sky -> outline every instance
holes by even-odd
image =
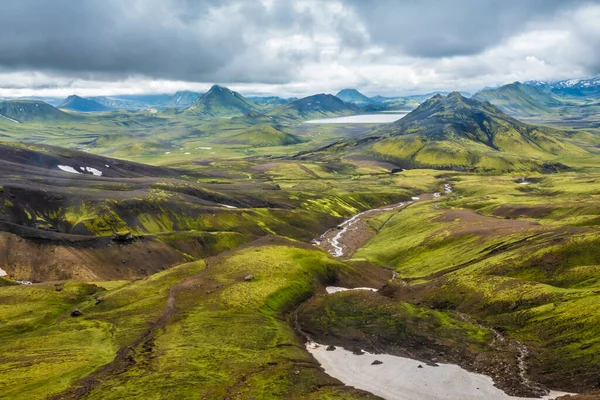
[[[484,87],[529,80],[553,80],[600,75],[600,0],[262,0],[0,0],[0,97],[39,96],[62,97],[72,94],[87,96],[150,93],[172,93],[178,90],[206,91],[213,83],[225,85],[246,95],[304,96],[316,93],[335,93],[344,88],[356,88],[368,95],[400,95],[457,90],[474,92]]]

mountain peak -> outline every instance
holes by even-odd
[[[218,85],[219,84],[214,84],[209,90],[207,93],[216,92],[221,92],[226,90],[228,91],[232,91],[226,87]]]
[[[336,97],[347,103],[358,104],[369,104],[376,102],[374,101],[360,92],[356,89],[351,88],[347,88],[342,90],[336,94],[335,98]]]
[[[488,131],[488,124],[496,124],[502,121],[519,126],[523,124],[507,115],[491,104],[467,98],[455,91],[446,96],[436,95],[429,99],[403,118],[388,126],[386,130],[397,133],[408,131],[410,126],[428,127],[422,133],[430,139],[439,140],[446,138],[449,134],[455,136],[467,135],[471,132],[477,131],[481,132]],[[482,133],[476,140],[491,145],[491,138]]]
[[[58,107],[59,108],[80,112],[99,112],[108,111],[112,109],[94,100],[83,98],[77,95],[73,94],[65,99]]]
[[[241,95],[225,87],[216,84],[211,87],[209,91],[197,99],[193,105],[186,109],[186,112],[200,116],[209,117],[230,117],[243,115],[254,109],[254,105]]]
[[[452,98],[461,100],[466,98],[465,97],[461,95],[458,91],[453,91],[447,95],[447,98]]]
[[[336,96],[329,94],[321,93],[292,101],[275,108],[267,113],[267,115],[280,118],[294,120],[299,120],[316,119],[331,116],[347,115],[356,112],[356,107],[354,104],[345,102]]]

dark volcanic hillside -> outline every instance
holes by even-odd
[[[2,143],[0,147],[0,173],[4,175],[11,173],[33,174],[51,176],[68,176],[72,178],[79,175],[84,176],[94,176],[93,170],[98,176],[111,178],[125,177],[129,178],[148,177],[179,177],[182,171],[176,169],[153,166],[99,156],[83,152],[51,146],[39,145],[35,146],[15,143]]]
[[[488,101],[507,113],[514,115],[528,116],[544,114],[550,112],[549,107],[560,105],[560,102],[553,98],[551,94],[537,87],[523,84],[516,82],[498,88],[483,90],[475,94],[472,98],[481,101]]]
[[[83,98],[76,95],[71,95],[64,100],[58,107],[58,108],[70,110],[80,112],[102,112],[109,111],[112,109],[94,100],[88,99]]]
[[[247,180],[222,184],[213,181],[230,175],[220,167],[203,172],[139,164],[56,147],[10,143],[0,145],[0,267],[11,279],[37,281],[73,279],[79,280],[130,279],[148,275],[195,258],[203,258],[261,236],[276,234],[308,241],[338,221],[326,210],[300,207],[308,198],[324,196],[320,193],[292,197],[270,182]],[[254,140],[283,142],[298,139],[277,131],[254,136]]]
[[[0,102],[0,118],[7,120],[12,120],[15,122],[23,123],[28,122],[46,122],[65,121],[74,119],[75,117],[56,108],[42,101],[30,100],[11,100],[9,101]]]
[[[278,119],[299,121],[303,120],[316,119],[326,117],[349,115],[355,113],[358,109],[355,105],[346,103],[337,97],[329,94],[318,94],[289,102],[272,110],[265,115]]]
[[[185,114],[201,117],[230,117],[244,115],[250,111],[254,110],[255,106],[240,94],[224,87],[214,85],[208,92],[203,95],[191,106],[184,111]]]

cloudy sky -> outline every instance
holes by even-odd
[[[61,97],[74,93],[84,96],[129,93],[168,93],[184,89],[204,91],[214,82],[227,85],[245,94],[305,95],[354,87],[370,95],[393,95],[454,90],[475,91],[483,87],[533,79],[546,80],[600,75],[600,1],[567,0],[157,0],[0,0],[0,97],[42,95]]]

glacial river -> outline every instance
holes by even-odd
[[[491,377],[481,374],[473,373],[453,364],[439,364],[433,367],[417,360],[386,354],[373,354],[366,352],[359,355],[340,347],[328,352],[326,344],[318,344],[310,341],[305,344],[307,349],[320,364],[326,373],[347,385],[366,391],[388,400],[524,400],[528,398],[510,396],[495,386]],[[341,223],[337,231],[329,231],[316,240],[314,244],[324,246],[334,257],[342,257],[350,246],[346,241],[351,239],[352,230],[361,218],[404,207],[412,202],[404,202],[396,205],[365,211]],[[347,290],[360,290],[377,291],[376,289],[363,287],[350,289],[339,287],[327,287],[328,296]],[[541,399],[550,400],[569,393],[551,391]],[[414,202],[440,197],[440,193],[412,198]],[[447,196],[453,192],[452,186],[447,182],[443,187]],[[378,360],[381,364],[372,364]]]

